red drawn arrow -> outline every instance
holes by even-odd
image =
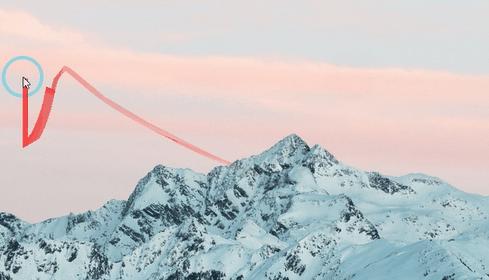
[[[230,164],[230,162],[221,158],[198,147],[180,138],[135,114],[103,95],[71,68],[64,66],[54,78],[51,87],[46,87],[42,106],[38,118],[30,135],[28,131],[28,117],[29,113],[28,90],[28,86],[23,86],[22,103],[23,110],[22,123],[22,146],[25,148],[39,139],[43,133],[50,115],[58,82],[61,76],[65,73],[69,74],[71,76],[84,87],[87,91],[112,108],[137,123],[161,136],[165,137],[182,146],[198,154],[226,165]]]

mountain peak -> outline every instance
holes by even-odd
[[[309,147],[307,144],[301,137],[294,133],[291,134],[285,137],[272,147]]]
[[[376,279],[380,275],[390,279],[433,279],[484,278],[489,272],[483,264],[488,263],[489,256],[484,249],[488,246],[489,199],[448,189],[449,185],[436,178],[418,174],[396,177],[361,171],[338,162],[333,155],[318,145],[310,146],[298,135],[292,133],[261,154],[236,161],[230,165],[215,167],[207,176],[188,170],[158,165],[141,180],[127,202],[114,200],[94,211],[52,219],[38,224],[26,224],[11,215],[0,212],[0,279],[25,279],[36,278],[48,279],[330,279]],[[400,264],[407,264],[410,271],[423,272],[416,274],[406,274]]]
[[[301,158],[310,151],[310,148],[306,142],[302,138],[295,134],[291,134],[278,142],[270,148],[264,152],[258,155],[250,158],[259,162],[266,162],[268,163],[277,161],[280,164],[289,164],[297,161],[298,158]]]

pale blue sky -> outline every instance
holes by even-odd
[[[458,1],[454,0],[434,1],[408,0],[328,1],[141,1],[54,1],[50,0],[36,1],[17,0],[13,1],[2,1],[2,6],[25,10],[48,23],[66,26],[85,32],[117,46],[129,47],[135,50],[175,54],[275,56],[304,58],[342,65],[373,67],[399,67],[443,70],[452,72],[481,74],[489,72],[489,1],[483,0]]]

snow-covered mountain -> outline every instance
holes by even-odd
[[[15,279],[319,279],[489,279],[489,198],[465,193],[436,178],[420,174],[392,177],[373,172],[365,172],[345,165],[319,146],[310,147],[298,136],[292,134],[261,154],[237,161],[228,166],[215,167],[207,176],[190,170],[157,166],[140,181],[127,201],[110,201],[98,210],[51,219],[37,224],[28,224],[7,213],[0,213],[0,280]]]

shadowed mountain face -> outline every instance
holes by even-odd
[[[0,279],[309,279],[489,279],[489,198],[463,193],[436,178],[420,174],[392,177],[373,172],[364,172],[341,163],[331,154],[317,145],[310,148],[299,136],[290,135],[261,154],[237,161],[228,166],[215,167],[207,176],[189,170],[157,166],[140,181],[127,201],[110,201],[98,210],[48,220],[37,224],[28,224],[7,213],[0,213]]]

